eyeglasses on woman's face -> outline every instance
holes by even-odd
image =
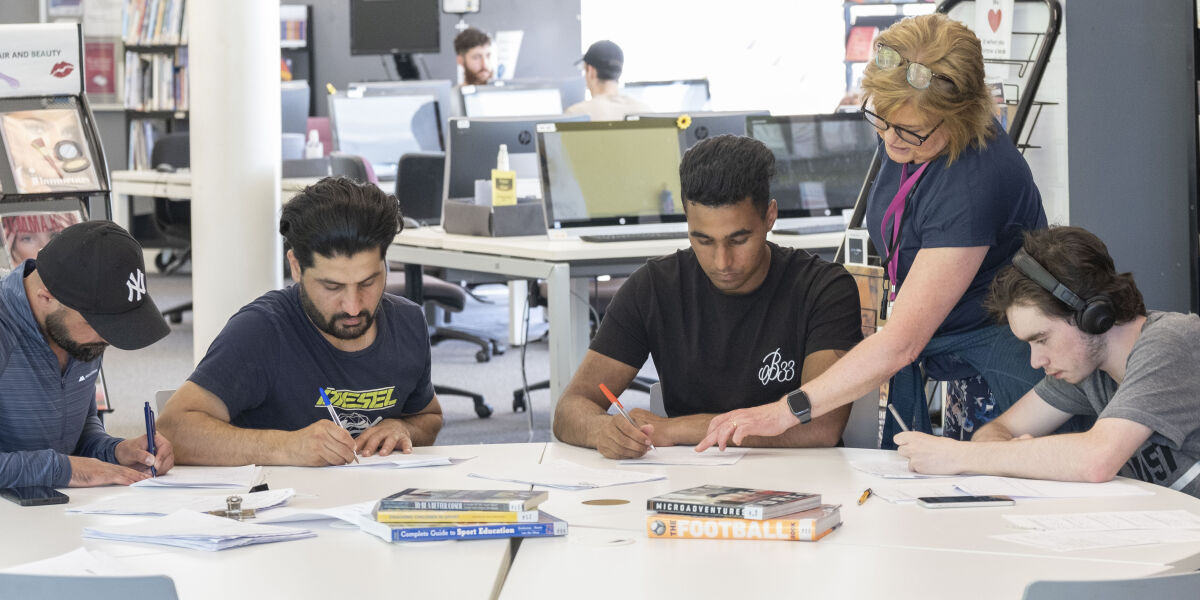
[[[903,141],[914,146],[920,146],[926,142],[940,126],[945,120],[940,121],[927,133],[923,135],[904,127],[899,126],[891,123],[879,115],[867,109],[866,108],[866,101],[864,101],[860,109],[867,121],[878,130],[882,132],[891,129],[895,131],[897,136]]]

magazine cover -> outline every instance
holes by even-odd
[[[0,117],[0,125],[18,193],[70,192],[100,189],[96,168],[85,137],[78,112],[73,109],[41,109],[6,113]]]
[[[4,254],[0,261],[0,267],[11,269],[22,263],[26,258],[36,258],[37,254],[55,235],[71,225],[82,222],[83,216],[80,211],[72,210],[63,211],[42,211],[7,214],[0,215],[0,229],[4,242]]]

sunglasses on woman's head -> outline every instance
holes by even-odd
[[[896,49],[878,42],[875,47],[875,56],[874,61],[877,67],[884,69],[891,69],[907,64],[906,75],[906,80],[913,88],[921,90],[926,89],[936,80],[939,86],[947,90],[957,89],[952,80],[944,75],[934,73],[930,68],[923,64],[910,61],[902,56]]]

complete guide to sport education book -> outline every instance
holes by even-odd
[[[840,505],[823,505],[816,508],[778,518],[763,520],[703,517],[665,514],[652,514],[647,516],[647,535],[651,538],[715,539],[772,540],[789,541],[816,541],[827,535],[841,524]]]
[[[647,509],[661,513],[713,517],[723,517],[739,519],[764,520],[810,509],[821,505],[821,496],[817,494],[710,485],[703,485],[653,497],[647,500]]]
[[[370,521],[360,522],[360,527],[365,531],[387,541],[398,542],[409,542],[526,537],[549,537],[567,535],[568,523],[539,510],[539,519],[532,523],[419,523],[389,524]]]
[[[408,510],[461,511],[487,511],[520,512],[533,510],[548,498],[548,491],[427,489],[409,488],[382,499],[377,507],[377,511]]]

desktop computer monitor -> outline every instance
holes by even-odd
[[[779,214],[776,228],[803,227],[814,219],[824,218],[832,222],[841,220],[843,210],[853,208],[879,142],[876,131],[863,117],[860,112],[831,114],[748,117],[747,122],[748,135],[765,143],[776,157],[776,174],[771,183],[771,195],[778,202]]]
[[[495,168],[499,144],[506,144],[510,159],[510,166],[517,174],[517,180],[533,179],[540,182],[536,150],[536,128],[538,123],[589,121],[588,115],[558,115],[532,117],[471,118],[459,117],[450,119],[448,131],[447,158],[445,170],[444,200],[456,200],[473,199],[475,192],[475,181],[490,179],[491,170]]]
[[[453,83],[449,80],[408,80],[404,81],[358,82],[350,83],[347,88],[347,96],[361,95],[366,96],[389,95],[431,95],[435,97],[440,118],[438,125],[442,148],[446,146],[446,120],[451,117],[461,115],[461,108],[458,103],[453,88]]]
[[[403,53],[436,53],[440,51],[440,13],[438,0],[350,0],[349,15],[350,50],[352,55],[379,55]]]
[[[647,121],[606,121],[573,123],[546,123],[538,127],[538,151],[548,230],[555,236],[686,230],[678,170],[683,150],[681,133],[674,123]]]
[[[310,110],[310,89],[307,81],[304,80],[281,82],[281,132],[307,135],[307,120]]]
[[[684,130],[686,147],[690,148],[701,140],[726,134],[745,136],[747,132],[746,123],[747,117],[756,116],[769,116],[769,110],[755,111],[697,112],[693,113],[645,113],[626,116],[626,120],[643,120],[662,119],[675,123],[680,115],[687,114],[691,121],[689,127]]]
[[[436,97],[432,95],[374,95],[350,96],[344,93],[329,95],[331,128],[335,148],[341,152],[359,155],[370,161],[377,176],[381,179],[394,179],[400,155],[410,152],[442,151],[438,128],[439,116]]]
[[[710,97],[708,79],[689,80],[629,82],[624,84],[621,93],[639,100],[646,104],[655,112],[683,112],[704,111],[708,108]]]
[[[512,83],[478,86],[464,86],[460,88],[465,116],[473,118],[484,117],[505,117],[561,114],[563,110],[562,96],[558,84],[551,82],[538,82],[534,83]]]

